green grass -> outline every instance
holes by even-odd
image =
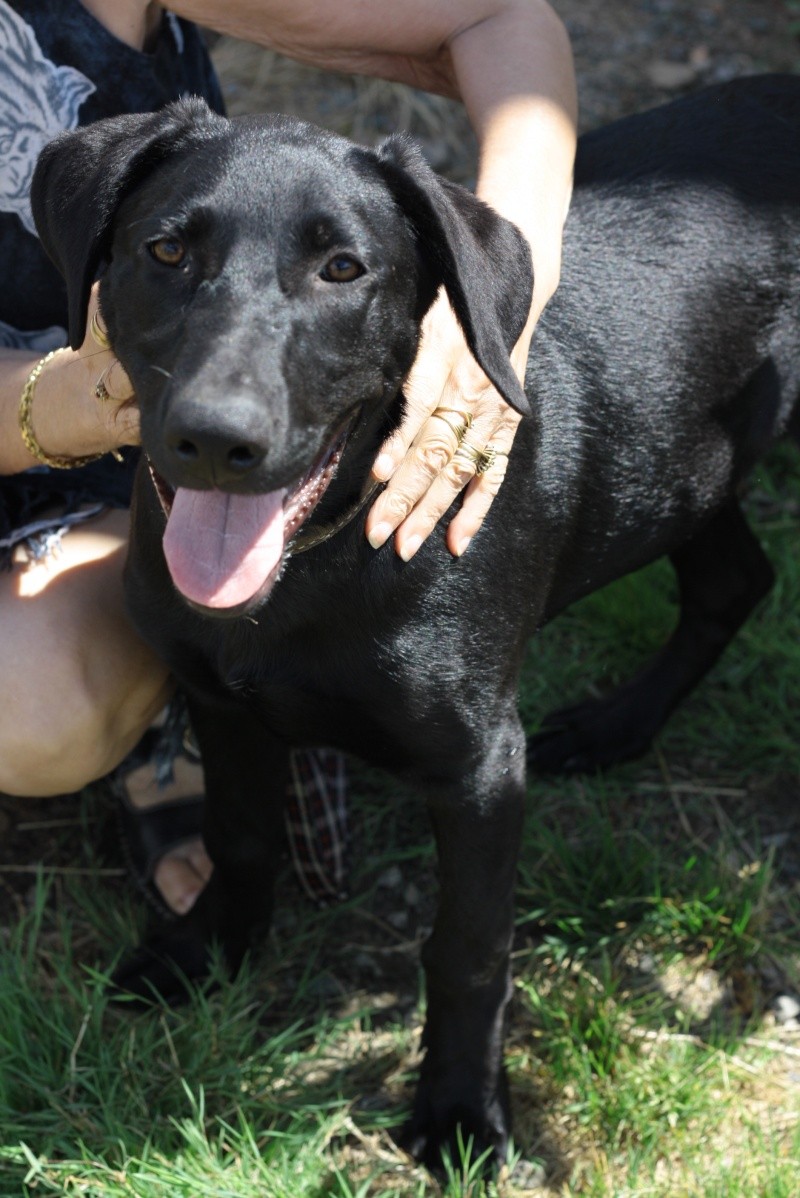
[[[51,1193],[99,1198],[213,1195],[241,1198],[344,1198],[540,1194],[604,1198],[794,1198],[800,1190],[800,1038],[775,1025],[769,1005],[776,992],[800,992],[800,855],[795,848],[800,750],[796,735],[800,654],[800,489],[797,454],[782,449],[754,486],[749,508],[780,579],[774,591],[644,760],[593,778],[533,780],[519,877],[515,978],[507,1051],[515,1114],[515,1162],[496,1185],[484,1186],[468,1153],[437,1183],[400,1153],[391,1137],[412,1099],[420,1029],[418,947],[433,914],[434,860],[421,809],[366,772],[357,776],[354,808],[359,838],[352,901],[324,912],[314,911],[288,883],[269,944],[236,982],[196,996],[184,1010],[134,1013],[109,1002],[104,978],[114,959],[139,934],[140,906],[114,878],[39,878],[0,943],[0,1198]],[[554,623],[531,645],[520,704],[531,729],[545,711],[627,677],[670,628],[674,587],[669,569],[659,564],[588,599]],[[66,854],[63,865],[97,865],[97,810],[88,801],[82,861]],[[402,882],[389,889],[381,880],[391,864],[401,869]]]

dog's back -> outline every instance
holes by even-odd
[[[790,428],[800,388],[800,78],[766,77],[732,83],[625,120],[580,139],[575,194],[566,231],[562,285],[540,323],[532,348],[527,389],[541,413],[541,442],[536,470],[540,488],[560,505],[559,525],[570,529],[547,608],[551,615],[575,597],[676,547],[692,527],[722,504],[769,444]]]

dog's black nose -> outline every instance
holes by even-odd
[[[244,429],[234,422],[229,425],[217,423],[211,424],[203,420],[182,418],[168,421],[164,438],[167,452],[172,461],[176,480],[188,486],[193,482],[218,486],[239,480],[259,466],[266,456],[268,448],[265,438],[248,435],[250,430]]]
[[[176,458],[187,465],[202,463],[204,459],[216,462],[220,457],[227,468],[237,473],[244,473],[252,469],[262,461],[265,455],[264,450],[251,444],[239,444],[229,448],[225,445],[218,447],[205,447],[188,438],[182,438],[174,447],[173,451]]]

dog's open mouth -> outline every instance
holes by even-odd
[[[350,419],[337,431],[305,475],[295,485],[262,494],[234,494],[216,490],[172,489],[150,463],[150,472],[167,520],[163,541],[164,554],[175,587],[191,605],[230,615],[248,611],[267,596],[279,576],[289,542],[316,508],[334,476],[355,418]]]

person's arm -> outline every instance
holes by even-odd
[[[531,247],[535,282],[529,319],[511,357],[518,376],[522,381],[535,324],[559,283],[562,231],[569,203],[575,147],[576,101],[571,51],[565,30],[547,4],[527,3],[503,5],[495,17],[459,33],[450,47],[454,72],[481,148],[476,194],[521,229]],[[445,395],[474,417],[469,439],[479,445],[492,444],[503,455],[510,451],[520,416],[507,406],[474,362],[445,297],[441,296],[425,321],[423,343],[406,386],[407,415],[395,438],[385,447],[376,474],[392,481],[373,506],[366,526],[372,545],[379,545],[398,527],[396,549],[405,559],[413,554],[462,489],[464,479],[454,468],[430,454],[431,445],[450,451],[447,426],[429,416]],[[492,470],[468,482],[464,502],[448,527],[447,542],[452,553],[463,554],[479,528],[501,484],[508,458],[501,456]]]
[[[576,92],[571,50],[564,26],[545,0],[334,0],[170,0],[171,10],[219,31],[259,43],[318,67],[384,77],[464,100],[481,150],[477,194],[518,225],[531,245],[535,277],[530,320],[511,358],[521,379],[535,322],[559,281],[562,227],[569,201],[575,144]],[[425,321],[421,350],[405,388],[406,414],[399,432],[383,447],[375,467],[376,476],[390,481],[369,512],[366,532],[376,547],[397,531],[395,546],[403,558],[410,558],[465,485],[465,501],[448,529],[448,544],[453,553],[462,553],[479,527],[501,483],[506,459],[500,455],[494,467],[478,478],[451,459],[454,445],[444,421],[430,418],[436,406],[457,407],[475,418],[469,439],[481,446],[491,442],[502,455],[510,449],[520,417],[505,404],[473,361],[447,302],[438,300]],[[145,0],[114,0],[140,18],[149,6]],[[90,0],[101,8],[111,0]]]
[[[119,404],[131,395],[127,377],[111,352],[100,348],[88,332],[86,339],[78,351],[66,350],[58,352],[44,367],[35,385],[31,413],[31,422],[38,445],[49,455],[71,457],[106,453],[123,446],[139,443],[139,414],[135,404]],[[14,474],[42,464],[26,447],[19,428],[19,413],[21,393],[28,377],[42,356],[26,350],[2,349],[0,353],[0,475]],[[110,398],[101,400],[95,393],[95,383],[102,376]],[[95,300],[93,296],[89,317],[93,315]]]

